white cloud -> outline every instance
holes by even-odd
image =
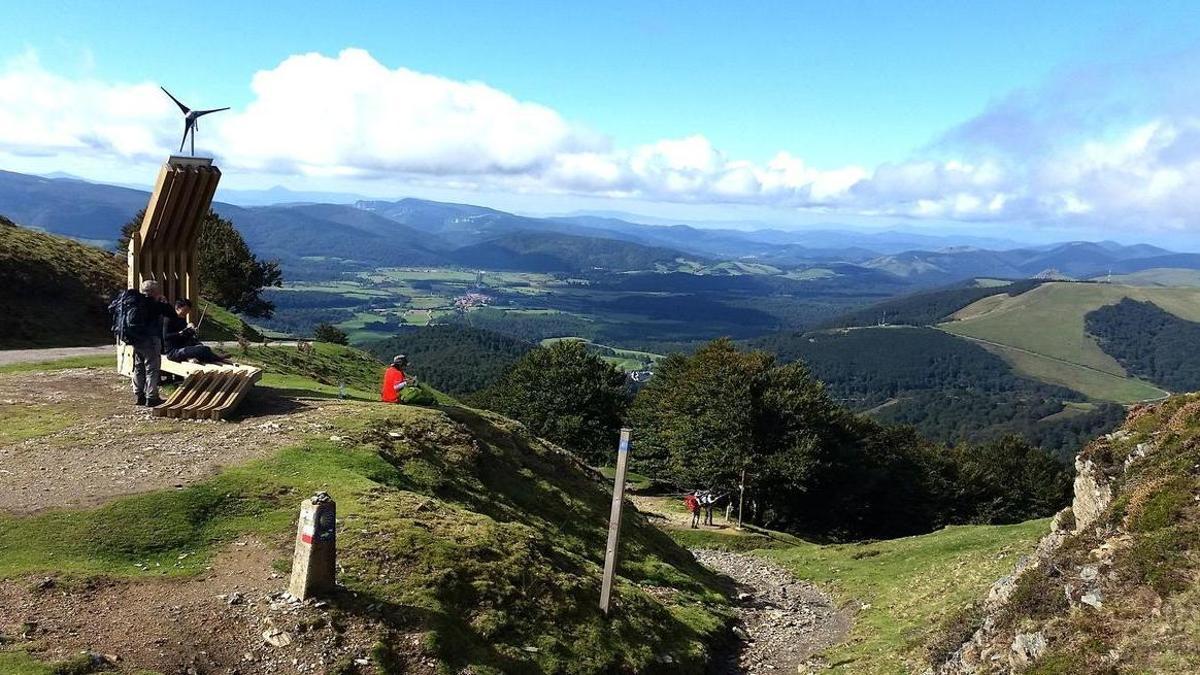
[[[298,54],[252,76],[248,106],[206,119],[200,145],[220,148],[219,157],[226,170],[271,174],[360,178],[401,177],[406,181],[445,188],[503,190],[532,194],[587,195],[691,203],[728,203],[825,210],[840,213],[940,219],[1072,223],[1120,227],[1190,228],[1200,208],[1200,108],[1191,111],[1175,99],[1161,114],[1130,121],[1127,109],[1112,115],[1095,112],[1113,109],[1111,92],[1094,83],[1062,93],[1076,81],[1063,77],[1040,91],[1017,91],[908,160],[867,169],[856,165],[822,170],[783,150],[763,164],[729,157],[700,133],[623,148],[544,105],[525,101],[483,83],[460,81],[381,64],[364,50],[348,49],[336,55]],[[46,71],[30,53],[0,66],[0,149],[11,154],[51,154],[156,162],[178,145],[179,113],[151,82],[131,84],[68,78]]]
[[[4,64],[0,74],[0,146],[16,154],[42,154],[64,152],[100,153],[132,158],[161,154],[167,140],[161,131],[176,123],[174,106],[151,84],[123,85],[91,80],[71,80],[48,72],[41,67],[35,54],[29,52]]]

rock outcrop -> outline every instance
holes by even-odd
[[[1120,672],[1200,672],[1200,642],[1194,628],[1200,620],[1200,593],[1194,588],[1200,572],[1200,396],[1188,395],[1132,410],[1123,428],[1093,442],[1077,457],[1073,504],[1052,518],[1050,529],[1033,554],[1020,559],[1013,572],[991,586],[974,634],[943,663],[933,664],[926,674],[959,675],[1034,671],[1064,673]],[[1176,614],[1170,619],[1163,607],[1170,607]]]

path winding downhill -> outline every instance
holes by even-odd
[[[852,625],[852,612],[837,608],[830,597],[815,586],[797,578],[785,568],[753,555],[705,549],[692,550],[700,563],[735,580],[738,588],[736,607],[740,624],[734,631],[740,641],[739,648],[716,663],[711,673],[805,673],[821,669],[823,665],[811,662],[820,652],[845,640]]]

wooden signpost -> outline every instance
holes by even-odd
[[[619,543],[621,522],[624,498],[625,481],[630,443],[631,429],[623,428],[620,433],[613,497],[610,514],[610,521],[599,607],[607,617],[609,611]]]

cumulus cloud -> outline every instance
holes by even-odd
[[[525,101],[481,82],[465,82],[381,64],[364,50],[348,49],[334,56],[312,53],[293,56],[252,76],[248,105],[206,120],[201,142],[220,149],[218,156],[226,170],[311,176],[392,177],[444,187],[605,196],[694,203],[739,203],[896,217],[1186,228],[1195,221],[1200,190],[1200,99],[1166,94],[1171,73],[1190,78],[1191,68],[1147,69],[1131,65],[1126,73],[1098,67],[1066,73],[1035,89],[1012,92],[907,159],[874,167],[816,168],[787,151],[762,163],[728,156],[700,133],[624,148],[540,103]],[[153,161],[178,144],[179,114],[153,83],[116,83],[64,77],[44,70],[30,53],[0,67],[0,149],[17,154],[81,154]]]
[[[162,132],[177,124],[177,111],[153,84],[115,84],[94,80],[71,80],[43,70],[34,53],[28,52],[4,64],[0,74],[0,146],[14,153],[43,155],[64,152],[98,153],[134,158],[160,154],[169,142]]]

